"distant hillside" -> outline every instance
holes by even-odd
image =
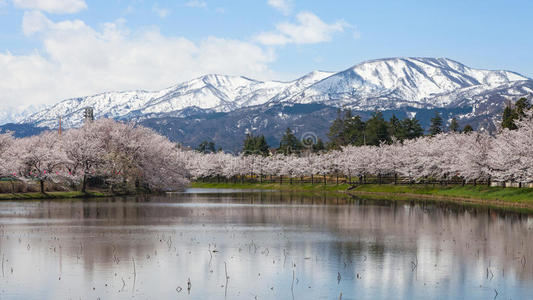
[[[338,108],[349,108],[365,117],[375,110],[384,111],[386,116],[391,112],[396,112],[398,117],[416,116],[424,125],[436,109],[445,113],[445,122],[454,116],[463,124],[468,124],[483,130],[493,130],[497,128],[501,113],[506,103],[515,101],[521,97],[533,98],[533,80],[511,71],[474,69],[452,60],[444,58],[387,58],[364,62],[339,72],[315,71],[293,81],[286,82],[272,81],[260,81],[240,76],[207,75],[158,91],[143,91],[109,92],[96,95],[66,100],[32,114],[26,115],[20,123],[41,127],[55,128],[61,116],[65,128],[78,126],[82,123],[84,107],[93,107],[97,118],[112,118],[120,120],[132,120],[155,128],[176,141],[192,145],[204,139],[217,141],[230,149],[237,149],[245,132],[260,132],[268,135],[271,143],[275,143],[282,131],[288,126],[304,132],[311,131],[323,137]]]

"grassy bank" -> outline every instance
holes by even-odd
[[[199,188],[223,188],[246,189],[257,189],[274,190],[301,191],[332,192],[341,192],[343,193],[351,186],[347,184],[331,185],[316,184],[304,183],[297,183],[291,184],[288,182],[282,184],[276,183],[223,183],[201,182],[192,182],[190,187]]]
[[[324,186],[323,184],[295,184],[291,185],[288,183],[281,184],[261,183],[212,183],[194,182],[191,187],[204,188],[226,188],[249,189],[267,189],[300,191],[342,193],[353,195],[377,197],[402,200],[415,199],[427,199],[458,202],[460,203],[479,204],[503,207],[523,208],[533,210],[533,189],[529,188],[512,188],[477,186],[443,186],[437,185],[434,187],[431,185],[426,186],[422,185],[397,185],[387,184],[379,185],[375,184],[361,185],[349,190],[350,186],[346,184]]]
[[[87,198],[100,197],[117,196],[114,194],[109,193],[94,191],[84,193],[77,191],[69,191],[65,192],[52,192],[42,193],[38,192],[16,193],[4,193],[0,194],[0,201],[5,200],[27,200],[50,199],[73,198]]]

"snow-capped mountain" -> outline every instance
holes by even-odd
[[[334,107],[349,107],[358,111],[390,110],[410,107],[420,109],[466,107],[473,107],[472,117],[485,113],[481,108],[491,105],[500,107],[505,100],[515,100],[519,97],[533,94],[533,80],[511,71],[497,71],[474,69],[452,60],[444,58],[389,58],[364,62],[338,73],[315,71],[291,82],[267,81],[260,81],[238,76],[208,75],[158,91],[141,91],[111,92],[85,97],[66,100],[24,118],[20,123],[29,123],[38,126],[56,127],[58,118],[62,116],[65,127],[78,126],[82,121],[82,112],[85,107],[94,107],[96,117],[140,120],[158,117],[184,117],[194,112],[229,112],[249,107],[303,104],[319,104]]]
[[[388,109],[408,106],[423,107],[429,106],[442,107],[453,105],[455,100],[463,100],[456,97],[442,97],[445,95],[474,87],[480,92],[503,86],[520,81],[526,81],[530,79],[519,74],[507,71],[494,71],[473,69],[450,59],[440,58],[392,58],[368,61],[333,75],[312,85],[300,93],[292,97],[290,101],[298,103],[326,103],[337,106],[347,106],[360,110]]]
[[[98,117],[114,118],[118,119],[145,118],[170,114],[176,115],[185,110],[193,108],[213,112],[228,112],[239,108],[264,104],[276,96],[281,95],[289,96],[299,92],[314,83],[333,74],[328,72],[313,72],[297,80],[290,82],[269,81],[265,82],[237,76],[214,75],[216,74],[203,76],[160,91],[151,92],[145,91],[111,92],[85,97],[65,100],[30,116],[22,122],[31,123],[41,126],[54,127],[61,115],[66,127],[79,125],[83,121],[82,114],[85,107],[93,107]]]
[[[35,106],[33,105],[28,107],[22,108],[13,107],[9,106],[1,110],[0,111],[0,124],[11,123],[16,123],[22,121],[30,115],[42,110],[46,107],[43,105]]]

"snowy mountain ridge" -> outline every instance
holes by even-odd
[[[363,62],[340,72],[331,72],[315,71],[293,81],[286,82],[274,81],[260,81],[240,76],[207,75],[158,91],[142,91],[110,92],[84,97],[65,100],[28,116],[19,122],[54,128],[57,126],[58,118],[62,116],[65,127],[78,126],[82,121],[82,112],[85,107],[93,107],[97,118],[105,117],[119,119],[144,119],[156,116],[182,116],[190,110],[200,110],[204,112],[230,112],[238,109],[263,105],[271,106],[281,104],[287,105],[316,103],[336,107],[349,107],[356,110],[395,109],[407,107],[422,108],[473,106],[482,106],[488,102],[494,101],[495,94],[499,100],[512,100],[514,97],[533,94],[533,80],[512,71],[497,71],[474,69],[452,60],[444,58],[387,58]]]

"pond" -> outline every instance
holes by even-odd
[[[273,191],[191,190],[185,193],[152,196],[24,202],[0,202],[0,299],[334,299],[533,299],[533,217],[521,213],[500,211],[488,208],[429,202],[402,202],[305,195]]]

